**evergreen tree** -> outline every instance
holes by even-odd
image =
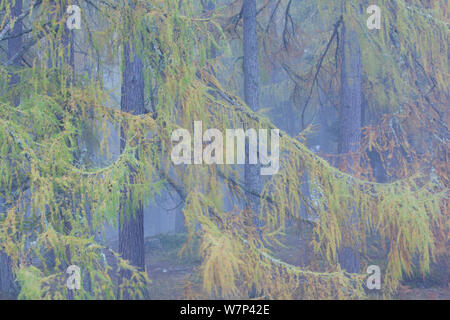
[[[443,0],[425,6],[419,1],[380,1],[386,13],[381,32],[370,33],[365,26],[364,1],[276,1],[258,8],[255,1],[222,2],[226,6],[209,14],[200,0],[104,1],[79,1],[83,14],[83,31],[76,38],[64,28],[67,18],[64,14],[68,1],[23,1],[22,15],[28,30],[22,30],[22,49],[12,57],[3,57],[0,73],[0,195],[5,201],[0,217],[0,243],[14,277],[20,283],[19,299],[65,299],[70,295],[65,284],[67,264],[79,265],[85,280],[73,297],[83,299],[144,298],[149,282],[145,269],[142,206],[165,186],[170,184],[182,197],[187,236],[186,249],[197,249],[201,262],[190,281],[201,281],[194,297],[223,298],[247,298],[252,291],[261,293],[263,298],[345,299],[365,298],[363,269],[339,260],[339,250],[356,243],[361,254],[372,246],[374,234],[384,257],[383,295],[393,295],[402,277],[417,268],[426,275],[433,260],[447,251],[448,212],[445,135],[449,134],[444,121],[448,87],[443,71],[448,67],[448,25],[442,22]],[[280,171],[262,184],[249,165],[243,176],[237,167],[224,165],[176,166],[171,162],[172,132],[180,127],[192,131],[193,121],[202,121],[203,126],[224,131],[228,128],[278,129],[264,112],[266,101],[257,99],[271,60],[281,66],[289,89],[273,89],[280,97],[292,91],[304,123],[298,136],[291,136],[280,129]],[[332,97],[340,96],[341,120],[333,119],[341,128],[341,166],[334,166],[305,146],[320,92]],[[308,269],[284,262],[273,250],[286,230],[286,220],[294,218],[312,225],[314,260]],[[122,60],[121,101],[116,105],[105,87],[103,69],[118,59]],[[376,183],[362,168],[371,149],[376,149],[391,179],[386,183]],[[120,228],[119,254],[106,247],[99,236],[108,223]],[[306,44],[301,41],[299,20],[302,15],[333,24],[319,34],[305,26]],[[1,0],[0,40],[7,39],[14,15],[9,1]],[[241,49],[233,40],[236,34],[244,36],[244,73],[225,71]],[[83,59],[97,65],[88,76],[76,67],[73,48],[82,48]],[[90,139],[98,142],[101,161],[93,161],[84,153]],[[370,120],[382,110],[385,114],[373,127],[362,129],[362,104]],[[20,61],[20,76],[10,91],[14,61]],[[244,199],[255,207],[250,217],[235,199]],[[121,133],[118,147],[111,137],[115,129]],[[255,229],[254,212],[262,223]],[[217,58],[210,55],[211,47],[217,48]],[[339,26],[342,2],[346,8]],[[416,137],[419,129],[426,133],[424,138]],[[264,28],[258,33],[257,18]]]

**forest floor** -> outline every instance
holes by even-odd
[[[192,278],[195,268],[200,265],[200,259],[191,253],[179,254],[186,240],[184,235],[176,235],[162,235],[151,237],[146,239],[146,269],[152,282],[149,286],[149,294],[152,299],[162,300],[177,299],[186,299],[189,291],[188,284],[192,282]]]
[[[397,296],[397,300],[450,300],[450,286],[444,287],[420,288],[416,288],[405,285],[400,285]]]

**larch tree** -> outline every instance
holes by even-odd
[[[136,1],[136,7],[122,1],[92,3],[80,1],[81,7],[93,9],[95,19],[84,19],[86,31],[86,56],[97,64],[99,73],[107,58],[122,52],[122,100],[114,109],[100,77],[88,77],[75,73],[76,81],[68,83],[68,66],[49,68],[48,59],[63,51],[63,18],[48,17],[50,1],[44,1],[29,18],[33,23],[29,34],[28,57],[32,63],[25,67],[20,85],[21,99],[17,108],[5,92],[10,78],[4,62],[1,69],[0,124],[0,192],[6,203],[0,222],[0,243],[11,259],[12,270],[21,287],[19,299],[67,299],[64,266],[69,262],[78,265],[91,280],[89,288],[84,284],[75,294],[80,299],[144,298],[149,281],[143,267],[141,206],[168,183],[181,194],[187,233],[185,251],[196,249],[201,261],[189,280],[200,285],[187,297],[218,298],[247,298],[254,287],[262,298],[307,299],[354,299],[367,297],[364,287],[365,274],[344,272],[339,263],[339,251],[349,234],[359,238],[362,252],[369,246],[367,233],[376,233],[386,256],[383,292],[387,297],[395,291],[404,274],[418,266],[425,274],[442,245],[442,232],[448,225],[445,213],[447,188],[442,182],[442,167],[435,176],[425,171],[383,184],[373,182],[355,173],[343,172],[309,150],[301,140],[280,130],[280,171],[261,186],[258,215],[262,223],[257,233],[253,218],[239,208],[239,201],[248,195],[247,183],[237,168],[223,165],[174,165],[170,158],[173,131],[182,127],[191,132],[194,121],[202,121],[204,126],[221,130],[240,127],[278,129],[262,112],[257,100],[258,78],[257,14],[264,11],[256,7],[256,1],[244,0],[244,63],[246,87],[243,100],[234,92],[240,92],[220,78],[220,63],[211,71],[207,53],[214,44],[225,60],[231,56],[225,14],[236,17],[238,22],[230,27],[240,28],[242,1],[235,2],[220,15],[207,16],[200,0]],[[317,264],[305,269],[283,261],[272,249],[284,232],[287,218],[306,219],[300,213],[300,208],[307,208],[308,221],[313,227],[312,245]],[[344,13],[345,30],[357,30],[360,39],[361,71],[374,86],[382,103],[380,70],[385,73],[387,68],[366,64],[369,54],[386,53],[387,44],[378,51],[368,48],[361,35],[367,31],[356,28],[361,22],[357,1],[348,1],[349,10]],[[82,145],[79,138],[86,126],[96,128],[96,137],[107,160],[101,163],[74,161],[76,152]],[[102,232],[106,223],[118,224],[122,234],[122,255],[109,249],[94,237],[93,232]],[[293,10],[303,11],[310,2],[284,1],[283,23],[288,29],[281,38],[284,49],[293,39]],[[427,71],[438,74],[435,91],[443,91],[447,84],[429,60],[428,48],[419,50]],[[294,68],[293,80],[309,79],[315,87],[317,78],[326,78],[314,62],[304,77]],[[111,126],[121,131],[120,156],[112,155]],[[337,21],[334,1],[321,1],[321,11],[331,21]],[[358,78],[357,65],[345,57],[341,70],[349,72],[344,80]],[[388,17],[404,28],[406,17],[395,15],[397,8],[392,8]],[[336,69],[335,61],[326,53],[322,65],[331,70]],[[445,38],[445,30],[428,24],[424,29]],[[373,105],[370,87],[363,81],[363,93]],[[314,200],[303,191],[302,184],[308,177],[309,194],[318,193]],[[2,11],[2,28],[10,20],[10,11]],[[389,35],[388,31],[374,42],[377,48]],[[433,57],[444,48],[432,42]],[[397,89],[406,94],[410,91],[399,80]],[[147,97],[152,101],[151,112],[144,112]],[[346,87],[334,80],[330,91]],[[88,20],[103,22],[94,31]],[[349,84],[346,94],[357,94],[358,90]],[[50,267],[47,254],[54,251],[54,264]],[[358,228],[349,223],[356,211]],[[327,52],[336,50],[334,36]],[[351,57],[358,49],[345,47]],[[1,9],[7,8],[9,1],[1,0]],[[225,200],[232,203],[231,209],[224,206]],[[442,67],[446,62],[432,60]],[[412,35],[403,45],[412,43]],[[396,0],[394,6],[405,1]]]
[[[370,123],[370,127],[361,128],[362,122],[358,119],[362,111],[355,110],[356,123],[355,138],[360,137],[359,148],[352,151],[356,158],[353,166],[346,167],[354,178],[372,180],[369,153],[376,150],[381,154],[381,167],[376,170],[387,172],[390,178],[383,181],[406,183],[415,189],[418,185],[410,181],[421,176],[419,185],[435,184],[440,191],[446,188],[446,178],[441,169],[442,151],[439,156],[435,151],[443,149],[442,121],[443,95],[448,84],[439,80],[442,75],[436,68],[437,64],[445,69],[448,64],[446,52],[449,26],[441,19],[447,13],[441,11],[445,6],[442,1],[434,1],[425,5],[419,1],[412,3],[401,1],[384,1],[378,4],[382,9],[381,30],[368,30],[366,23],[369,15],[365,13],[371,2],[343,1],[308,1],[298,2],[287,0],[262,5],[258,10],[263,22],[264,42],[265,67],[275,65],[284,69],[292,93],[293,103],[299,103],[302,126],[305,135],[309,135],[310,125],[317,116],[316,108],[322,95],[328,95],[327,102],[338,109],[345,101],[339,100],[343,86],[340,70],[344,67],[340,58],[342,52],[341,21],[342,6],[345,8],[343,17],[347,30],[352,30],[353,42],[359,42],[361,78],[360,98],[356,97],[353,101],[363,100],[365,117]],[[378,229],[367,228],[359,218],[356,227],[354,214],[349,215],[355,203],[339,204],[346,206],[347,213],[343,215],[336,214],[339,210],[325,201],[323,208],[318,210],[315,197],[310,198],[307,192],[299,196],[311,218],[307,220],[308,225],[327,211],[336,213],[328,222],[338,219],[340,237],[334,238],[332,246],[358,242],[366,261],[365,242],[368,234],[376,234]],[[399,253],[410,249],[383,250],[386,260],[385,293],[393,291],[401,274],[412,272],[412,266],[399,258]],[[426,152],[420,156],[413,149],[410,142],[418,138],[407,138],[405,130],[413,137],[419,132],[413,133],[414,124],[419,123],[435,147],[424,144],[421,149],[428,149],[433,156]],[[317,194],[318,198],[327,197],[322,183],[314,178],[314,170],[310,168],[304,180],[309,181],[310,194]],[[235,35],[241,14],[231,10],[230,17],[223,26],[230,34]],[[441,227],[427,229],[435,237],[436,252],[443,253],[441,238],[445,228],[441,222],[437,224]],[[379,211],[379,206],[374,204],[372,208],[358,209],[358,218]],[[332,163],[337,166],[349,155],[331,155]],[[279,85],[274,94],[278,97],[291,93]],[[312,243],[321,251],[324,238],[318,232],[316,236],[323,240]],[[435,159],[432,171],[440,172],[437,179],[430,171],[431,159]],[[442,213],[435,212],[432,219],[442,222]],[[287,214],[295,217],[297,208],[292,206]],[[427,253],[423,253],[423,262],[431,257]],[[339,117],[331,120],[340,127]],[[336,130],[335,137],[339,139],[341,130]],[[441,209],[446,206],[446,201],[441,199]],[[428,37],[421,36],[419,30],[426,33]],[[315,233],[322,227],[315,225]],[[316,262],[322,257],[316,253]],[[437,39],[430,44],[427,39]],[[433,123],[435,117],[442,119]],[[337,145],[334,153],[340,152]],[[391,216],[399,216],[398,211]],[[283,212],[280,206],[278,214]],[[332,117],[333,111],[327,114]],[[429,211],[425,208],[422,214]],[[422,83],[427,89],[421,88]],[[337,196],[342,199],[344,194]]]

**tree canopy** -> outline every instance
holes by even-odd
[[[147,202],[169,185],[183,197],[183,213],[188,236],[184,251],[197,250],[202,260],[196,271],[202,290],[188,292],[187,297],[243,298],[256,287],[257,297],[279,299],[364,298],[366,273],[348,273],[339,265],[338,252],[342,244],[360,243],[362,253],[377,245],[383,255],[383,296],[394,294],[402,277],[418,269],[425,275],[437,257],[448,253],[448,63],[448,15],[446,1],[378,1],[383,16],[381,29],[373,32],[366,27],[368,1],[310,1],[272,0],[257,2],[261,92],[270,87],[272,96],[288,98],[299,123],[295,134],[273,123],[275,106],[262,99],[257,112],[246,104],[242,94],[242,1],[215,1],[211,10],[200,0],[73,1],[65,0],[23,1],[22,12],[19,16],[12,9],[18,0],[0,0],[0,46],[6,51],[6,40],[21,36],[23,48],[12,57],[0,52],[0,196],[5,204],[0,207],[0,248],[10,257],[12,270],[20,286],[19,299],[67,299],[71,294],[66,286],[66,267],[77,264],[83,271],[82,287],[73,294],[79,299],[144,298],[151,278],[101,242],[106,222],[117,227],[126,215],[133,215],[140,202]],[[249,193],[239,165],[173,165],[170,156],[172,132],[178,128],[193,129],[194,120],[209,128],[252,128],[280,130],[280,171],[264,181],[257,213],[240,203]],[[324,95],[327,107],[338,113],[340,61],[337,52],[342,42],[339,36],[343,23],[357,33],[362,59],[362,85],[365,119],[356,169],[352,173],[336,164],[334,155],[313,152],[307,141],[317,131],[316,122]],[[124,65],[124,42],[142,59],[146,114],[135,114],[121,110],[105,80],[110,65]],[[311,226],[314,258],[309,267],[296,266],[279,259],[273,251],[292,219]],[[68,30],[66,9],[71,3],[81,7],[82,30]],[[386,173],[385,181],[376,181],[370,156],[375,150]],[[118,153],[116,136],[119,131],[125,147]],[[13,34],[15,24],[23,24],[21,35]],[[355,211],[358,216],[357,224],[349,224]],[[125,269],[132,275],[126,279],[119,274]]]

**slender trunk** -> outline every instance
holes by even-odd
[[[361,53],[358,41],[358,35],[356,31],[347,28],[346,24],[343,22],[341,32],[341,45],[340,49],[341,69],[340,80],[341,84],[340,93],[340,124],[339,153],[342,155],[340,159],[340,168],[350,173],[355,172],[355,168],[359,167],[359,159],[358,152],[360,148],[361,140],[362,91]],[[342,268],[349,272],[356,273],[360,272],[360,263],[359,244],[357,239],[347,239],[339,252],[339,261]],[[348,208],[354,211],[351,221],[346,222],[351,226],[358,223],[356,208]]]
[[[134,212],[130,212],[124,203],[121,207],[123,220],[119,225],[119,252],[124,259],[129,260],[130,263],[143,271],[145,267],[144,236],[144,214],[142,201],[139,201],[139,205],[135,208]],[[122,82],[121,103],[121,110],[130,113],[137,115],[145,113],[144,102],[144,87],[143,64],[141,59],[134,51],[128,41],[124,43],[124,49]],[[120,149],[122,153],[127,142],[122,129],[120,143]],[[126,272],[121,274],[122,278],[130,276]],[[130,192],[128,197],[132,198],[133,194]],[[132,199],[129,199],[128,203],[133,203]],[[124,295],[125,300],[130,298]]]
[[[15,23],[13,28],[11,32],[11,38],[8,39],[8,60],[13,59],[16,53],[22,50],[22,35],[23,24],[21,20]],[[20,58],[16,58],[12,63],[12,68],[11,77],[9,82],[9,86],[14,89],[14,86],[20,82],[20,77],[17,73],[17,68],[21,67]],[[22,12],[22,0],[16,0],[14,7],[12,9],[11,16],[14,17],[20,16]],[[20,95],[16,93],[14,95],[14,105],[17,107],[20,103]]]
[[[258,50],[257,27],[257,17],[256,0],[244,0],[243,6],[244,36],[244,90],[245,102],[253,111],[257,111],[259,107],[259,103],[258,99],[259,89],[258,83],[259,79]],[[260,165],[254,165],[246,164],[244,171],[245,186],[247,191],[246,198],[246,207],[258,214],[260,205],[260,199],[254,194],[260,194],[262,189],[262,182],[260,174]],[[246,160],[248,163],[248,145],[247,143],[246,154]]]
[[[13,295],[17,295],[18,288],[14,280],[14,275],[12,271],[11,260],[9,256],[4,252],[0,250],[0,291]],[[22,49],[22,38],[21,34],[23,28],[21,19],[15,23],[13,28],[10,33],[10,37],[8,40],[8,49],[7,51],[8,61],[14,57],[16,53]],[[20,103],[20,95],[13,89],[20,81],[20,77],[17,72],[17,69],[21,67],[20,58],[13,61],[11,66],[12,72],[11,70],[9,85],[13,92],[13,100],[14,106],[18,107]],[[21,15],[22,11],[22,0],[16,0],[15,4],[12,8],[11,15],[11,19]],[[5,212],[6,210],[6,206],[4,206]]]
[[[257,17],[256,0],[244,0],[243,5],[243,16],[244,28],[243,32],[244,50],[244,95],[246,104],[254,111],[257,111],[259,107],[259,76],[258,53],[257,24]],[[260,165],[249,165],[249,145],[247,142],[246,147],[246,163],[244,169],[244,182],[246,193],[245,205],[247,210],[251,210],[254,214],[253,219],[253,223],[257,226],[261,225],[258,217],[260,206],[260,198],[256,195],[262,192],[262,182],[260,172]],[[254,284],[249,292],[250,299],[259,295]]]

